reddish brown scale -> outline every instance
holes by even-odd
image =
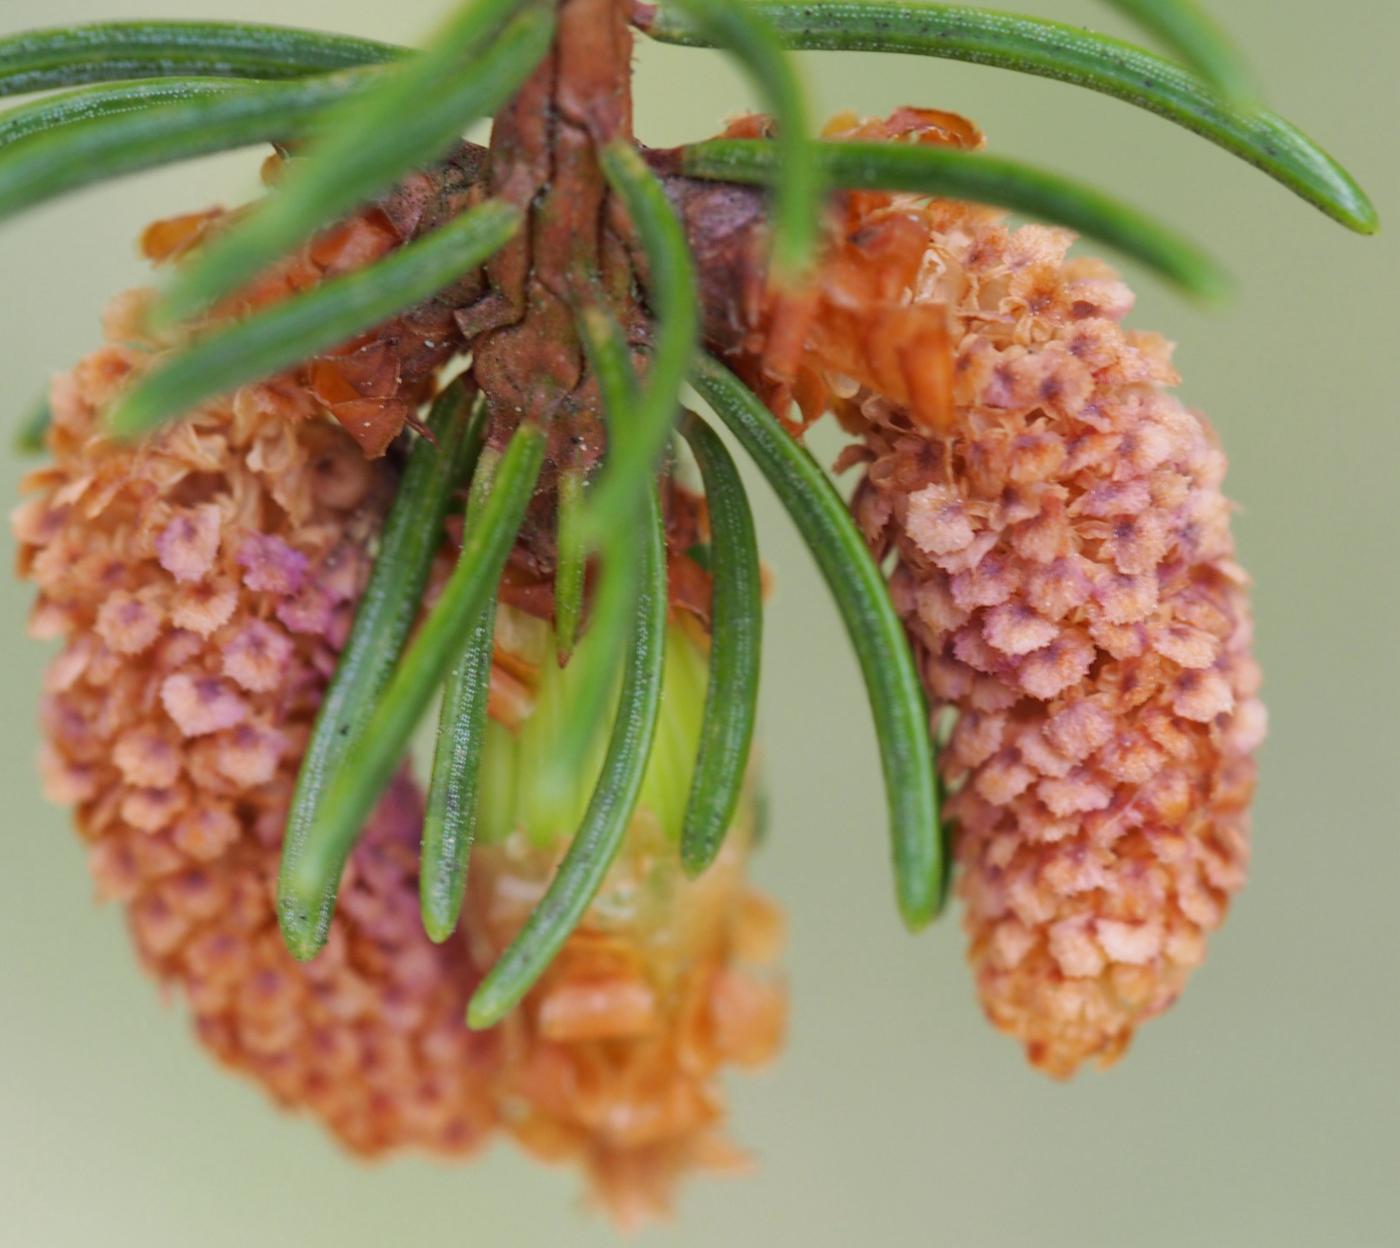
[[[484,287],[481,274],[470,274],[425,303],[310,360],[288,374],[288,399],[331,413],[371,458],[383,455],[432,388],[436,371],[465,347],[454,309],[479,297]],[[212,312],[215,319],[239,316],[310,289],[327,279],[364,267],[432,229],[481,199],[482,152],[464,144],[451,158],[429,172],[415,175],[387,198],[358,215],[321,232],[305,246],[223,302]],[[156,264],[176,262],[241,215],[216,209],[154,223],[142,236],[143,253]],[[265,166],[265,177],[274,181],[282,165],[275,157]]]

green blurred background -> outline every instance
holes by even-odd
[[[1221,312],[1197,310],[1142,276],[1136,323],[1177,339],[1187,399],[1210,414],[1230,448],[1241,554],[1257,579],[1256,612],[1274,731],[1264,754],[1252,882],[1181,1005],[1145,1030],[1122,1065],[1060,1087],[1029,1071],[1015,1047],[983,1024],[963,964],[957,918],[915,940],[901,932],[891,903],[877,760],[856,668],[797,536],[755,482],[766,555],[780,578],[768,618],[763,722],[776,819],[757,873],[791,908],[794,1011],[788,1055],[770,1074],[732,1080],[733,1129],[760,1161],[755,1178],[699,1180],[684,1193],[677,1224],[646,1237],[659,1245],[940,1243],[964,1248],[1294,1244],[1364,1248],[1400,1242],[1399,847],[1395,815],[1398,612],[1397,234],[1366,241],[1346,233],[1247,167],[1147,114],[1058,84],[917,58],[819,55],[806,61],[821,110],[881,113],[904,103],[956,109],[981,121],[998,151],[1047,163],[1114,189],[1207,242],[1241,279],[1241,296]],[[28,590],[3,585],[3,783],[7,795],[0,896],[0,1243],[25,1247],[202,1245],[607,1244],[614,1234],[578,1209],[576,1178],[534,1166],[504,1144],[468,1168],[409,1158],[367,1169],[344,1158],[314,1124],[273,1112],[257,1089],[214,1069],[130,958],[119,910],[97,908],[66,814],[41,802],[33,769],[41,650],[22,637]],[[4,407],[15,420],[45,378],[97,343],[97,314],[107,294],[144,280],[131,242],[147,219],[251,194],[260,156],[244,153],[82,194],[0,230]],[[1376,0],[1336,0],[1320,8],[1258,0],[1217,0],[1217,10],[1248,44],[1278,106],[1350,163],[1393,224],[1400,209],[1394,63],[1400,11]],[[3,0],[0,29],[125,16],[225,16],[323,26],[409,42],[428,30],[445,0]],[[705,134],[750,99],[742,82],[711,54],[642,46],[638,87],[642,137],[662,143]],[[1022,0],[1025,10],[1120,30],[1094,0]],[[21,464],[5,458],[4,496],[13,500]]]

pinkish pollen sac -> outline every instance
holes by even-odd
[[[166,678],[160,690],[161,701],[167,712],[186,737],[193,737],[213,733],[240,723],[247,716],[247,705],[225,682],[215,677],[198,677],[183,673],[177,673]]]
[[[252,692],[269,692],[280,684],[289,668],[294,652],[294,643],[279,626],[263,620],[252,620],[238,631],[224,647],[223,670],[235,683]]]
[[[205,504],[177,515],[157,536],[156,547],[159,563],[179,581],[199,581],[212,568],[219,545],[221,529],[220,508],[214,504]]]
[[[305,581],[308,567],[307,557],[279,538],[265,534],[251,533],[244,537],[239,549],[238,561],[244,570],[243,581],[251,589],[281,596],[290,596],[300,590]]]

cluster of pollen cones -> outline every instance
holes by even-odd
[[[22,572],[39,588],[30,631],[63,644],[47,673],[42,711],[45,787],[53,799],[73,805],[101,896],[123,902],[142,962],[185,1000],[200,1040],[226,1065],[257,1078],[281,1105],[311,1111],[352,1150],[369,1156],[404,1147],[469,1156],[501,1129],[539,1156],[582,1165],[593,1193],[624,1224],[666,1211],[675,1177],[691,1168],[733,1168],[744,1159],[722,1136],[718,1070],[764,1063],[781,1042],[786,998],[769,970],[783,938],[777,913],[743,882],[750,818],[744,814],[714,870],[692,883],[652,843],[652,822],[642,810],[609,890],[653,897],[665,882],[666,912],[596,907],[523,1006],[491,1033],[470,1032],[464,1018],[470,993],[546,884],[559,855],[503,844],[477,847],[462,933],[440,946],[427,939],[418,911],[421,789],[406,773],[387,792],[349,863],[326,950],[305,966],[291,959],[279,934],[273,899],[285,814],[308,734],[369,573],[372,545],[394,491],[392,459],[367,459],[353,427],[422,398],[424,332],[419,323],[394,322],[338,355],[214,402],[136,446],[112,442],[101,428],[112,395],[172,345],[147,335],[144,293],[119,297],[107,314],[107,344],[53,384],[49,465],[32,474],[14,520]],[[370,216],[336,229],[259,285],[257,299],[274,298],[385,249],[383,223]],[[498,650],[503,696],[491,704],[510,723],[528,695],[529,663]],[[189,218],[148,233],[148,248],[195,237],[203,226]],[[334,408],[323,395],[366,391]],[[445,536],[443,568],[456,553]]]
[[[581,1162],[597,1195],[626,1223],[663,1211],[680,1172],[740,1161],[720,1132],[719,1070],[766,1061],[780,1044],[785,1002],[770,970],[782,938],[778,915],[744,883],[747,813],[714,869],[687,882],[643,811],[602,898],[524,1005],[493,1032],[467,1030],[465,1001],[539,895],[559,855],[511,839],[477,848],[460,937],[433,945],[418,914],[419,789],[406,773],[393,783],[351,859],[326,951],[304,966],[284,951],[272,902],[285,813],[302,750],[368,575],[373,542],[395,488],[394,457],[376,458],[430,390],[436,370],[462,346],[445,305],[421,309],[293,372],[212,403],[136,446],[107,439],[101,417],[121,386],[178,342],[151,338],[140,292],[112,305],[105,346],[54,382],[50,464],[31,475],[15,521],[22,573],[38,586],[32,633],[63,643],[45,683],[43,772],[52,797],[74,805],[101,895],[125,902],[142,961],[183,996],[203,1044],[365,1155],[410,1145],[465,1156],[503,1129],[541,1157]],[[1132,295],[1101,263],[1065,258],[1072,236],[1037,226],[1011,231],[990,210],[865,192],[842,197],[814,288],[755,310],[745,342],[723,344],[778,411],[834,412],[854,440],[838,466],[864,468],[852,507],[874,550],[895,557],[891,590],[914,645],[936,719],[958,712],[943,758],[972,965],[987,1014],[1052,1075],[1119,1056],[1137,1025],[1175,999],[1244,876],[1253,751],[1264,735],[1242,573],[1233,559],[1221,453],[1208,427],[1168,392],[1175,379],[1163,340],[1122,328]],[[374,210],[327,233],[242,295],[244,303],[275,299],[381,255],[420,225]],[[832,133],[975,146],[977,131],[957,117],[911,111],[874,125],[842,120]],[[146,249],[162,261],[197,243],[209,222],[188,217],[152,228]],[[528,662],[500,650],[502,688],[529,685]],[[663,895],[666,904],[631,910],[606,898]],[[521,698],[492,700],[512,728]]]

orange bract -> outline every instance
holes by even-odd
[[[764,315],[762,337],[747,346],[762,355],[756,380],[775,411],[782,413],[794,399],[808,424],[832,409],[839,415],[850,395],[865,387],[904,407],[921,429],[944,431],[951,420],[952,357],[947,309],[939,303],[911,300],[927,256],[928,224],[904,212],[887,210],[892,200],[880,193],[846,192],[831,224],[828,247],[811,288],[794,295],[774,292]],[[846,113],[834,119],[824,130],[825,138],[927,144],[975,150],[985,143],[981,132],[967,119],[941,111],[905,108],[885,120],[861,121]],[[744,118],[729,129],[727,137],[746,137],[755,127]]]

